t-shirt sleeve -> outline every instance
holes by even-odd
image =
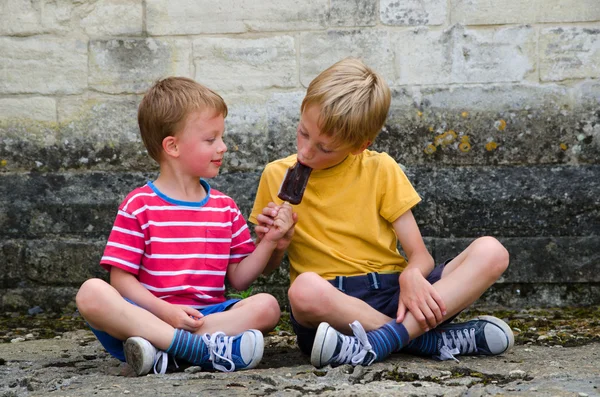
[[[102,257],[100,263],[103,268],[110,271],[111,266],[117,267],[135,275],[139,274],[140,265],[145,251],[145,237],[142,228],[137,218],[127,211],[123,209],[124,204],[120,205],[113,227],[109,235],[107,243]]]
[[[407,211],[411,209],[422,200],[397,162],[387,154],[383,154],[381,166],[378,181],[378,195],[380,198],[380,215],[391,223]]]
[[[232,222],[232,236],[230,252],[229,264],[234,263],[238,263],[253,252],[255,248],[255,244],[252,238],[246,221],[237,205],[233,204],[236,210]]]
[[[267,206],[269,202],[274,201],[273,192],[273,183],[271,175],[272,174],[270,165],[267,165],[264,170],[261,176],[255,199],[254,203],[249,219],[249,221],[255,224],[258,224],[257,216],[262,213],[263,209]]]

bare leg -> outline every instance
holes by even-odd
[[[378,312],[362,301],[346,295],[335,288],[331,284],[314,273],[303,273],[295,280],[288,293],[294,316],[299,323],[307,327],[315,328],[322,322],[326,321],[341,332],[350,333],[349,323],[358,320],[367,332],[376,329],[393,319]],[[447,314],[445,318],[449,318],[472,303],[498,279],[508,266],[508,252],[495,238],[484,237],[476,240],[446,266],[441,279],[434,286],[446,304]],[[423,333],[414,317],[408,312],[403,323],[409,334],[411,340]]]
[[[123,340],[133,336],[139,336],[147,340],[158,349],[165,350],[170,346],[175,332],[174,328],[150,312],[126,301],[112,286],[100,279],[90,279],[84,283],[77,294],[76,301],[80,313],[93,328],[107,333],[118,339]],[[272,296],[265,294],[258,294],[235,304],[229,311],[207,315],[204,324],[196,334],[212,333],[220,331],[228,335],[235,335],[249,329],[254,328],[264,331],[270,331],[277,323],[280,314],[277,302]]]
[[[165,350],[169,347],[174,335],[174,328],[151,313],[126,301],[113,286],[99,279],[89,279],[82,285],[76,297],[77,306],[84,319],[95,329],[103,331],[120,340],[125,340],[132,336],[139,336],[147,340],[160,350]]]
[[[218,331],[223,332],[228,335],[235,335],[250,329],[257,329],[265,333],[271,331],[278,323],[280,316],[280,311],[278,302],[273,296],[266,294],[257,294],[238,302],[228,311],[212,314],[205,317],[205,321],[203,327],[195,334],[212,333]]]

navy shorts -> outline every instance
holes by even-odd
[[[125,361],[124,350],[124,341],[118,339],[103,331],[97,330],[90,326],[90,328],[106,351],[114,357],[124,362]],[[231,299],[224,302],[206,307],[198,310],[205,316],[230,310],[229,309],[241,299]],[[125,300],[134,305],[139,306],[135,303],[125,297]]]
[[[388,274],[370,273],[365,275],[349,277],[337,277],[329,281],[334,287],[348,295],[359,299],[365,302],[378,311],[392,318],[396,319],[399,299],[399,273]],[[290,311],[290,318],[293,329],[297,336],[297,343],[301,351],[306,354],[310,354],[316,333],[316,329],[304,327],[298,323]],[[426,279],[432,284],[440,280],[444,267],[452,260],[450,259],[435,267]],[[446,322],[453,320],[449,319]]]

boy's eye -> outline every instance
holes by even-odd
[[[324,153],[332,153],[333,151],[334,150],[329,150],[321,147],[320,150]]]
[[[207,139],[207,143],[208,142],[212,143],[216,141],[216,139],[214,138],[209,138],[211,139]]]

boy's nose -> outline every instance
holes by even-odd
[[[306,159],[309,160],[313,157],[314,151],[309,145],[305,145],[302,147],[298,149],[300,156],[301,154],[302,159]]]

